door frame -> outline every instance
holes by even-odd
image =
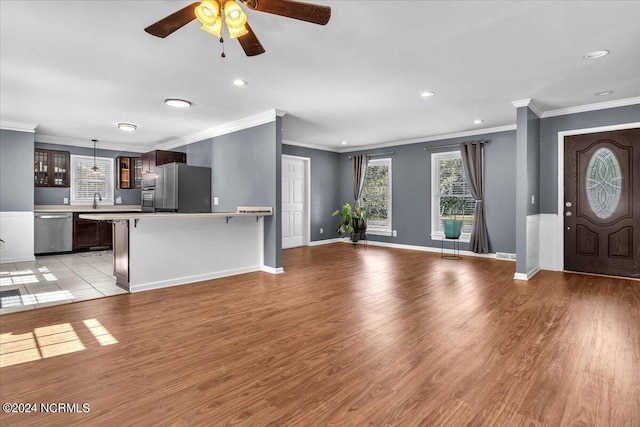
[[[558,195],[558,203],[556,237],[558,244],[556,263],[557,270],[561,271],[565,271],[564,254],[565,250],[564,245],[564,177],[565,137],[568,136],[597,133],[611,131],[628,129],[640,127],[640,122],[634,122],[621,124],[570,130],[558,132],[558,173],[557,177]]]
[[[308,157],[296,156],[294,155],[282,154],[282,159],[288,158],[289,159],[300,160],[304,162],[305,168],[305,172],[304,176],[305,182],[305,190],[306,196],[304,202],[304,208],[306,213],[305,217],[306,225],[303,229],[303,246],[309,246],[311,233],[311,217],[310,210],[311,202],[310,204],[311,176],[310,172],[311,166],[311,159]],[[282,204],[280,207],[280,214],[282,214]],[[281,181],[278,185],[282,185]],[[281,234],[280,238],[282,238]]]

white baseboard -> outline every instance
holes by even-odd
[[[261,267],[256,266],[254,267],[242,268],[217,272],[216,273],[187,276],[168,280],[145,283],[131,286],[130,291],[131,293],[156,289],[180,285],[192,284],[194,283],[242,274],[261,271]]]
[[[328,239],[316,241],[313,241],[309,242],[308,246],[317,246],[329,244],[334,243],[341,242],[345,239],[341,238],[335,238],[331,239]]]
[[[31,261],[35,260],[34,251],[34,213],[32,212],[0,212],[0,237],[5,243],[0,243],[0,263]]]
[[[284,271],[283,267],[276,268],[264,265],[263,265],[260,270],[261,271],[266,272],[272,274],[280,274],[284,273]]]
[[[435,247],[422,246],[401,244],[368,240],[367,241],[367,245],[386,247],[392,248],[426,252],[438,253],[442,252],[441,248]],[[484,258],[496,259],[496,253],[483,254],[475,253],[470,251],[460,250],[459,253],[461,255],[477,257]],[[444,248],[444,253],[448,254],[452,254],[453,250],[448,248]],[[340,240],[345,243],[353,243],[347,238]]]
[[[541,270],[540,267],[536,267],[525,274],[526,273],[515,273],[514,275],[514,279],[516,280],[520,280],[527,281],[530,279]]]

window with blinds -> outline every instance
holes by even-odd
[[[92,169],[94,165],[94,157],[91,156],[71,155],[71,203],[82,204],[93,203],[95,193],[98,193],[102,198],[101,204],[114,204],[114,159],[110,158],[96,157],[95,164],[99,169],[95,173]]]
[[[466,183],[460,150],[451,152],[435,153],[431,153],[431,177],[432,189],[431,212],[432,225],[431,232],[431,238],[439,239],[444,237],[444,232],[442,220],[452,218],[451,216],[443,215],[440,203],[441,196],[459,197],[465,200],[465,205],[463,215],[457,215],[457,219],[463,219],[463,226],[461,240],[468,240],[470,236],[476,202],[471,195]]]

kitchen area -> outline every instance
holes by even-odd
[[[211,168],[188,165],[186,153],[177,151],[155,150],[143,154],[115,152],[108,150],[92,151],[75,147],[51,146],[36,143],[34,154],[34,261],[1,262],[0,277],[2,281],[0,314],[80,301],[165,286],[192,282],[247,271],[247,266],[234,260],[249,258],[249,270],[254,271],[261,267],[260,228],[262,215],[271,213],[271,209],[262,209],[260,216],[253,213],[211,213]],[[198,254],[203,254],[198,242],[204,234],[207,240],[222,241],[214,271],[210,268],[212,247],[207,248],[207,257],[197,261]],[[195,248],[189,257],[188,270],[180,271],[180,263],[175,263],[175,242],[182,240],[186,248]],[[152,224],[153,228],[146,236],[142,248],[130,259],[130,245],[135,248],[138,238],[133,238]],[[247,216],[255,218],[237,229],[245,218],[239,218],[229,225],[229,219],[236,216]],[[155,255],[141,263],[140,254],[148,254],[156,251]],[[115,181],[113,188],[100,182],[100,178]],[[156,275],[163,265],[168,267],[161,278]],[[194,221],[200,230],[189,236]],[[244,257],[224,256],[242,251]],[[161,222],[148,221],[151,217],[162,217]],[[209,222],[217,220],[225,226],[219,227]],[[186,230],[180,227],[180,220],[188,224]],[[130,274],[136,279],[130,287]],[[165,260],[160,259],[163,253],[170,257]],[[83,187],[79,180],[89,183]],[[234,249],[234,241],[241,247]]]

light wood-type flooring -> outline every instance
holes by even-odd
[[[254,273],[212,281],[0,316],[1,351],[0,390],[1,402],[50,403],[89,404],[89,413],[52,413],[0,414],[0,426],[27,425],[156,426],[162,425],[329,426],[462,426],[466,425],[541,426],[640,426],[640,281],[543,271],[527,282],[513,280],[514,262],[467,257],[460,261],[440,259],[440,254],[338,244],[284,250],[284,275]]]

